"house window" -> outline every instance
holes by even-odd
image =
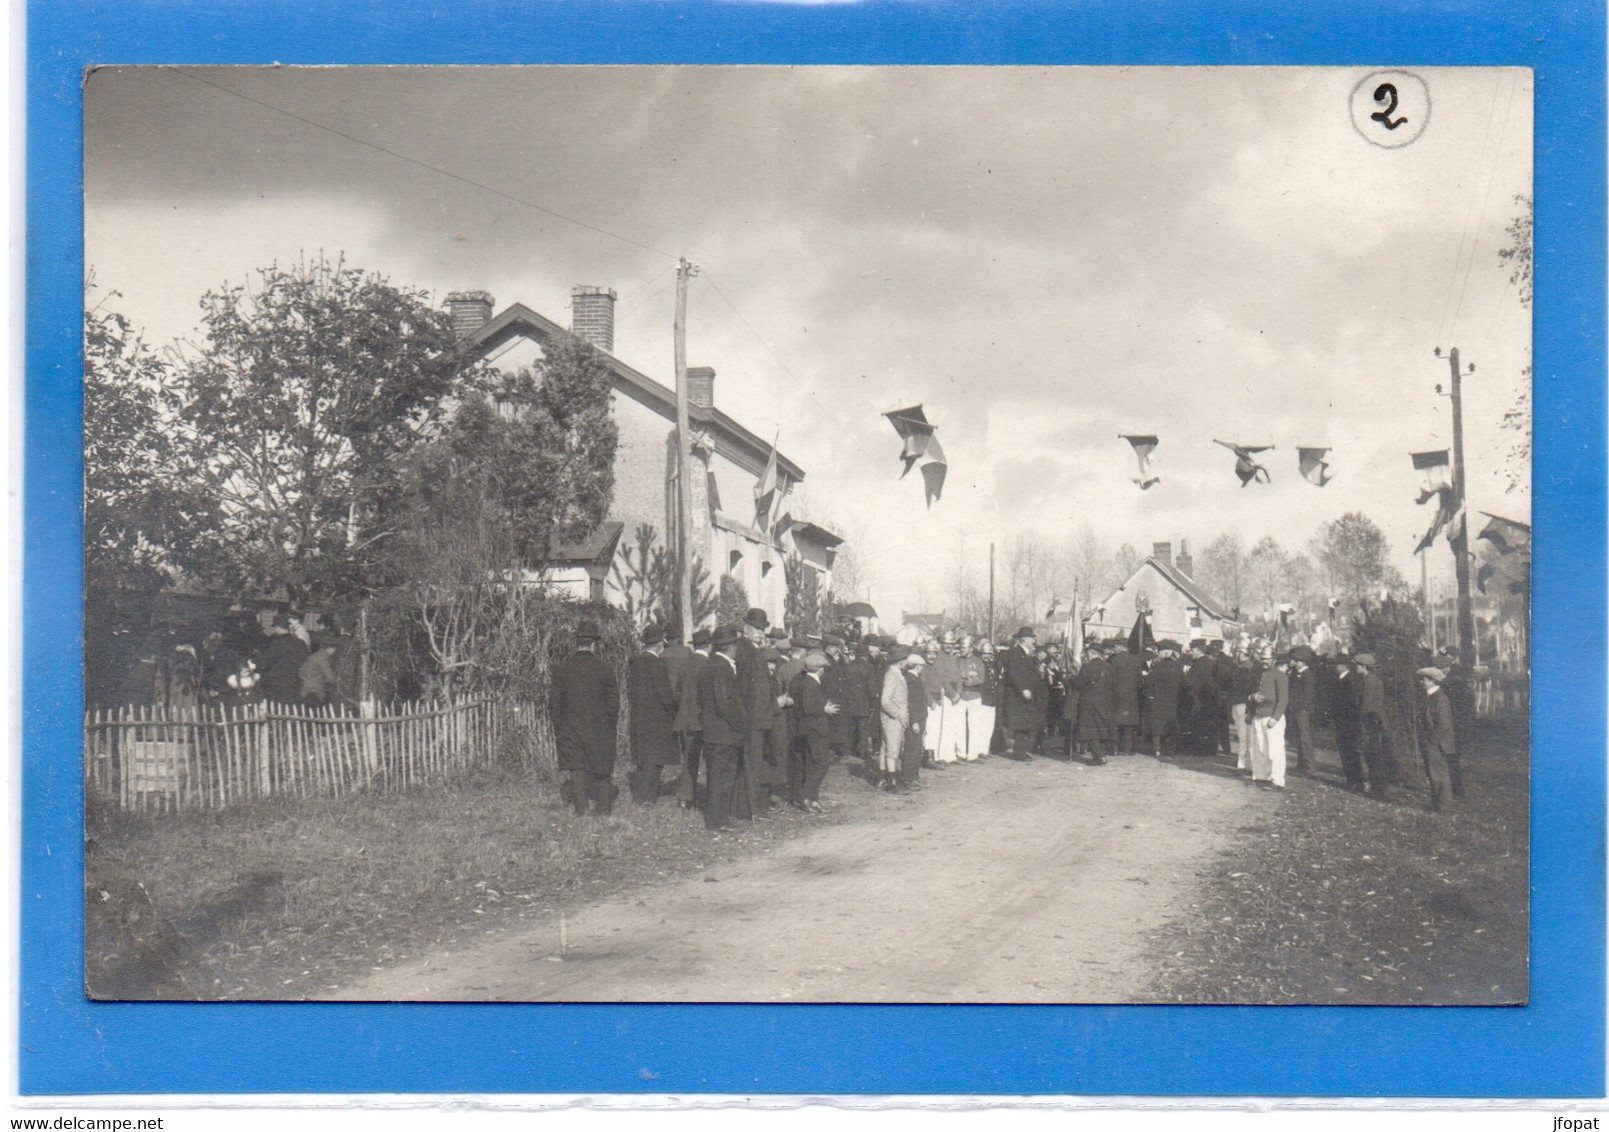
[[[736,576],[741,566],[743,558],[743,553],[739,550],[732,550],[729,554],[729,560],[728,573]]]
[[[772,571],[774,565],[771,561],[762,562],[761,569],[761,575],[762,579],[767,578]]]

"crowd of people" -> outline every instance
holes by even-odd
[[[188,633],[152,632],[137,647],[113,696],[116,707],[135,706],[185,710],[208,704],[239,705],[264,702],[295,705],[322,706],[342,702],[340,661],[345,639],[332,630],[309,631],[301,618],[280,610],[264,628],[255,621]]]
[[[1266,640],[1206,641],[1089,641],[1079,663],[1058,642],[1041,643],[1027,626],[1001,644],[949,632],[908,646],[882,635],[792,635],[770,625],[764,610],[750,609],[741,622],[697,631],[687,643],[663,626],[650,625],[627,669],[629,791],[640,804],[673,794],[685,808],[701,808],[708,829],[719,831],[745,820],[763,820],[785,806],[819,812],[822,780],[833,763],[844,760],[870,786],[899,794],[923,788],[922,771],[996,756],[1019,761],[1048,757],[1100,766],[1121,754],[1194,759],[1231,758],[1250,782],[1274,791],[1286,787],[1287,774],[1312,774],[1320,722],[1332,729],[1345,788],[1377,797],[1409,775],[1387,719],[1387,690],[1373,654],[1320,656],[1304,645],[1281,650]],[[584,622],[577,653],[555,666],[550,704],[566,800],[580,813],[610,813],[618,792],[613,783],[621,692],[613,668],[597,655],[598,627]],[[1440,653],[1419,669],[1417,772],[1422,772],[1431,810],[1442,810],[1463,793],[1460,758],[1473,716],[1473,698],[1454,658]]]

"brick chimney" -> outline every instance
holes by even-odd
[[[688,367],[687,374],[689,404],[693,410],[707,412],[713,409],[713,383],[716,375],[713,368],[705,366]]]
[[[1173,566],[1171,542],[1155,542],[1153,546],[1152,557],[1164,565],[1169,567]]]
[[[595,286],[579,285],[572,287],[572,332],[606,353],[612,353],[614,342],[614,308],[618,296],[614,290]]]
[[[1188,552],[1186,539],[1181,538],[1179,545],[1180,549],[1175,565],[1176,569],[1187,577],[1193,578],[1193,560]]]
[[[451,292],[445,300],[450,315],[455,336],[461,339],[471,335],[491,320],[493,308],[493,296],[488,292],[476,290]]]

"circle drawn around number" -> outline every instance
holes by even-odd
[[[1401,70],[1382,70],[1369,73],[1354,86],[1350,99],[1351,117],[1355,128],[1369,143],[1385,148],[1401,148],[1418,139],[1427,125],[1431,114],[1431,102],[1427,84],[1418,74]]]

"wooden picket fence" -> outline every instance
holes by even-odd
[[[331,796],[443,781],[461,770],[494,762],[510,729],[546,723],[532,706],[477,698],[390,705],[364,703],[357,708],[274,704],[212,705],[186,709],[144,706],[90,712],[86,718],[86,786],[91,799],[136,812],[211,811],[265,798]]]

